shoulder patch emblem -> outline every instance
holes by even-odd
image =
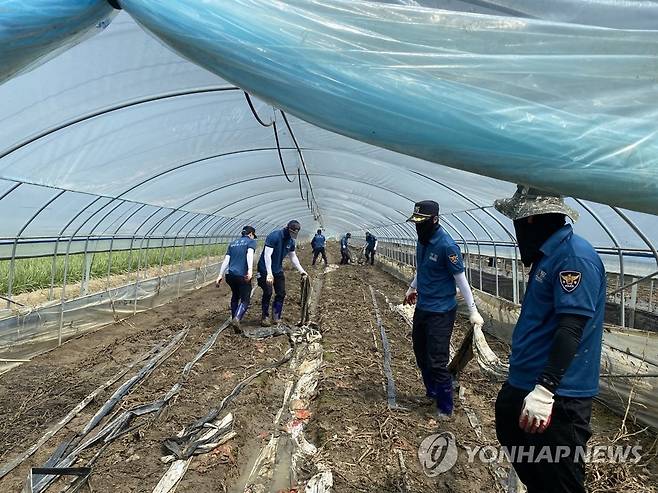
[[[457,263],[459,259],[457,254],[451,254],[450,256],[449,254],[449,259],[453,264],[457,264]]]
[[[560,283],[563,289],[568,293],[573,292],[580,284],[582,278],[582,274],[577,271],[561,271],[559,274]]]

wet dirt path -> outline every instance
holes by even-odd
[[[478,436],[457,399],[455,417],[449,422],[435,420],[434,406],[426,399],[412,350],[411,331],[406,322],[389,310],[385,297],[397,305],[407,286],[375,267],[344,265],[324,275],[321,298],[314,309],[314,320],[322,332],[323,360],[318,395],[311,407],[306,437],[320,449],[316,457],[302,468],[308,477],[315,473],[314,464],[320,462],[332,468],[335,492],[416,492],[441,491],[462,492],[499,490],[492,469],[481,461],[467,462],[466,447],[495,445],[493,406],[499,385],[488,380],[471,361],[462,375],[465,400],[482,425],[482,435]],[[180,378],[181,371],[228,315],[228,289],[208,286],[169,304],[72,341],[0,377],[0,461],[2,465],[35,442],[51,424],[66,414],[85,396],[138,357],[184,328],[190,331],[178,350],[120,402],[115,411],[158,399]],[[161,462],[162,443],[215,407],[244,378],[280,358],[291,347],[285,335],[258,341],[241,336],[226,328],[210,351],[198,361],[176,397],[158,419],[144,418],[141,426],[108,445],[94,465],[90,481],[94,492],[151,492],[169,466]],[[286,382],[292,378],[288,364],[257,377],[226,409],[234,414],[235,437],[210,453],[195,457],[176,491],[213,492],[240,492],[256,457],[276,431],[274,421],[282,405]],[[112,392],[138,369],[139,365],[101,394],[32,457],[0,481],[0,492],[20,491],[29,466],[42,465],[58,444],[80,430]],[[418,448],[428,436],[448,431],[455,436],[459,452],[456,464],[449,471],[430,477],[418,458]],[[391,350],[391,366],[400,410],[388,409],[381,340],[375,317],[369,285],[373,286]],[[293,326],[300,318],[300,277],[288,268],[285,321]],[[244,328],[256,328],[260,313],[260,289],[256,289]],[[322,267],[311,267],[309,249],[301,248],[300,258],[313,278],[321,275]],[[458,316],[453,342],[458,345],[468,324]],[[290,482],[275,480],[277,491],[292,492]],[[95,448],[82,454],[80,466],[99,450]],[[507,348],[490,340],[495,351],[504,356]],[[336,246],[329,244],[330,259],[339,259]],[[61,480],[48,491],[60,491],[64,484]],[[608,419],[606,434],[615,426]],[[594,422],[602,421],[598,412]]]
[[[449,471],[434,478],[427,477],[417,457],[418,448],[426,437],[445,430],[454,433],[458,444],[477,442],[477,438],[458,405],[452,422],[436,422],[433,404],[426,399],[413,354],[410,327],[391,311],[380,293],[375,296],[391,348],[391,363],[398,403],[402,410],[389,410],[384,382],[382,345],[375,317],[369,284],[398,304],[407,286],[374,267],[349,265],[330,273],[325,280],[320,309],[324,342],[325,364],[315,411],[316,418],[310,423],[323,459],[332,466],[336,491],[391,492],[405,491],[414,492],[437,491],[471,492],[475,483],[478,491],[495,491],[494,479],[483,464],[467,464],[461,454],[457,464]],[[331,248],[330,253],[335,259],[337,254]]]

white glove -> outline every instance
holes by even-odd
[[[267,284],[271,284],[270,285],[274,283],[274,277],[273,275],[268,273],[266,279]]]
[[[416,304],[417,298],[417,292],[416,288],[411,287],[410,286],[405,294],[405,298],[403,304],[408,305],[412,305]]]
[[[554,400],[554,394],[541,385],[537,384],[532,391],[525,397],[521,413],[519,419],[519,427],[529,433],[542,433],[547,429],[550,424]]]
[[[301,271],[300,273],[302,277],[307,277],[308,275],[308,273],[304,270],[305,271]]]
[[[484,324],[484,320],[477,309],[477,308],[470,312],[469,320],[470,322],[473,326],[478,326],[482,327]]]

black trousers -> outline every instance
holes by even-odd
[[[349,248],[345,249],[341,249],[341,259],[340,264],[347,264],[351,261],[351,256]]]
[[[317,257],[321,255],[323,260],[326,266],[328,263],[325,249],[323,246],[322,248],[318,248],[313,250],[313,256],[312,265],[316,264]]]
[[[225,277],[227,283],[231,289],[232,293],[231,303],[243,303],[247,308],[250,303],[251,291],[251,282],[246,281],[243,276],[240,276],[227,273]]]
[[[370,261],[370,264],[374,266],[375,250],[366,248],[365,252],[366,262]]]
[[[265,273],[259,272],[258,285],[263,290],[262,299],[262,311],[263,317],[269,316],[269,312],[270,304],[273,293],[275,294],[274,302],[283,304],[286,295],[285,282],[285,277],[283,272],[274,275],[274,282],[272,286],[266,283],[267,274]]]
[[[590,423],[592,408],[592,398],[571,398],[556,396],[550,425],[542,434],[529,434],[519,428],[518,422],[524,399],[528,392],[504,383],[498,395],[495,406],[496,431],[499,442],[511,452],[514,448],[524,447],[525,457],[515,461],[515,454],[511,454],[513,465],[520,479],[526,486],[529,493],[584,493],[585,469],[582,452],[579,456],[576,448],[583,450],[591,436]],[[547,447],[551,459],[560,456],[560,460],[551,462],[547,460],[538,461],[534,463],[528,460],[528,450],[534,446],[533,455],[539,457],[542,447]],[[556,448],[561,447],[562,452]]]
[[[413,347],[418,367],[423,373],[427,373],[435,384],[446,385],[452,382],[452,377],[448,370],[450,341],[456,315],[456,308],[448,312],[431,312],[416,308],[414,313],[412,333]]]

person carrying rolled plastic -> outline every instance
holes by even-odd
[[[240,328],[240,323],[249,307],[251,295],[254,253],[257,246],[255,229],[251,226],[244,226],[240,238],[230,243],[215,284],[219,287],[224,277],[232,292],[231,303],[231,324],[237,332]]]
[[[313,256],[312,265],[315,265],[318,257],[321,255],[326,267],[328,264],[325,247],[326,247],[326,237],[322,234],[322,230],[318,229],[316,233],[311,242],[313,252]]]
[[[377,238],[369,232],[365,232],[365,243],[363,247],[367,264],[369,260],[371,265],[374,265],[375,254],[377,250],[378,242]]]
[[[439,204],[431,199],[415,203],[414,212],[408,221],[415,224],[418,237],[416,248],[417,269],[414,277],[405,295],[404,304],[416,304],[413,320],[412,336],[414,353],[425,386],[427,398],[435,400],[439,418],[447,418],[453,414],[453,393],[452,376],[448,368],[450,342],[457,310],[456,290],[458,286],[469,308],[471,324],[482,326],[484,322],[476,307],[470,286],[466,278],[462,255],[459,248],[449,234],[439,223]]]
[[[351,233],[347,232],[340,240],[340,245],[341,259],[340,264],[343,265],[349,264],[351,261],[351,255],[349,247],[349,241],[351,237]]]
[[[567,215],[575,223],[579,214],[567,205],[560,196],[533,188],[519,185],[513,197],[495,201],[495,208],[513,221],[521,259],[524,265],[531,268],[519,318],[513,331],[508,379],[499,392],[495,406],[496,431],[499,442],[511,452],[523,450],[526,454],[510,454],[514,468],[529,492],[584,493],[585,469],[583,456],[587,442],[591,436],[590,425],[593,397],[598,394],[606,291],[606,277],[603,263],[591,244],[573,232],[572,226],[566,223]],[[534,450],[534,457],[541,453],[553,460],[534,460],[528,450]]]
[[[261,325],[267,327],[273,323],[280,324],[286,294],[285,287],[285,278],[283,268],[283,261],[285,257],[290,258],[291,262],[302,276],[307,276],[295,252],[295,241],[301,228],[300,222],[292,219],[283,229],[275,230],[268,235],[265,241],[265,245],[258,262],[257,282],[263,291],[262,300],[262,314]],[[274,292],[275,296],[272,305],[272,321],[270,321],[270,303]]]

